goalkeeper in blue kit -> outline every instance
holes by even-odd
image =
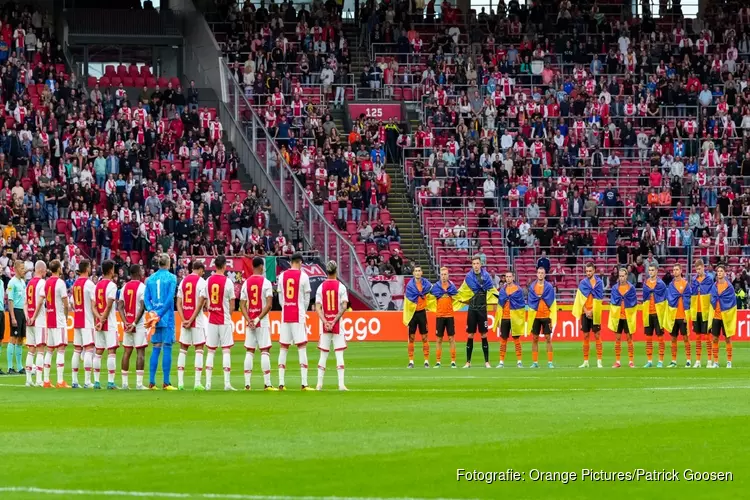
[[[172,346],[175,341],[175,330],[174,303],[177,284],[175,275],[169,271],[170,263],[170,257],[166,254],[161,254],[158,259],[159,269],[146,280],[145,285],[144,303],[147,314],[146,323],[147,327],[156,326],[151,337],[152,349],[150,360],[149,389],[158,390],[155,381],[156,373],[162,348],[164,353],[162,362],[163,376],[163,390],[178,390],[171,385],[170,379],[172,359]]]

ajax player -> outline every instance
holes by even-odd
[[[122,389],[127,390],[129,386],[129,372],[130,358],[134,347],[137,353],[136,366],[136,390],[147,390],[143,383],[145,363],[145,351],[148,344],[147,335],[144,318],[145,309],[144,302],[145,286],[142,281],[142,271],[139,265],[130,266],[131,280],[123,286],[118,303],[118,308],[121,318],[124,318],[124,328],[123,341],[124,353],[121,364]]]
[[[222,362],[224,374],[224,391],[236,391],[231,384],[231,348],[234,344],[233,335],[233,328],[231,320],[232,305],[235,299],[234,284],[226,277],[226,257],[220,254],[215,260],[215,273],[207,281],[208,311],[209,310],[206,344],[208,348],[208,353],[206,361],[206,390],[211,390],[214,359],[216,349],[221,345],[222,351]]]
[[[67,320],[69,308],[69,304],[66,285],[60,277],[62,269],[60,261],[56,259],[50,262],[49,267],[51,275],[45,282],[44,291],[45,299],[47,334],[47,350],[44,361],[44,388],[51,388],[50,373],[53,351],[57,351],[56,359],[57,375],[57,388],[69,388],[64,379],[65,349],[67,342]]]
[[[318,391],[322,390],[327,359],[332,345],[333,346],[336,359],[339,389],[341,391],[347,391],[344,381],[344,351],[347,346],[344,334],[341,330],[340,321],[348,306],[348,296],[346,288],[337,278],[337,264],[333,261],[329,261],[326,266],[326,270],[328,277],[317,289],[316,296],[316,311],[323,326],[318,345],[320,352],[320,357],[318,365],[318,379],[316,388]]]
[[[302,254],[294,253],[291,258],[291,267],[280,274],[277,283],[282,311],[280,330],[280,350],[278,363],[279,369],[279,390],[285,390],[285,373],[288,350],[292,343],[297,346],[301,371],[301,387],[303,391],[310,391],[314,389],[308,387],[308,359],[306,349],[307,342],[306,327],[306,310],[310,299],[311,289],[308,275],[302,269]]]
[[[28,283],[26,288],[25,313],[27,320],[27,344],[29,348],[34,347],[36,354],[36,384],[31,384],[27,381],[28,386],[34,385],[39,387],[43,386],[42,378],[43,374],[44,358],[44,353],[46,345],[46,315],[44,302],[45,302],[45,277],[47,270],[46,264],[42,261],[37,261],[34,268],[35,272],[34,276]]]
[[[104,260],[102,264],[102,277],[95,287],[95,306],[94,310],[95,322],[95,347],[96,351],[93,362],[94,376],[94,389],[101,389],[100,376],[102,354],[108,350],[107,365],[108,377],[107,390],[118,389],[115,385],[116,353],[118,346],[116,311],[114,304],[117,294],[117,287],[113,281],[115,265],[112,260]]]
[[[178,390],[184,390],[184,375],[187,352],[190,346],[194,346],[195,352],[195,372],[194,391],[203,391],[202,378],[204,347],[206,340],[206,317],[203,312],[206,304],[206,282],[203,278],[205,267],[201,261],[194,261],[191,267],[192,273],[185,277],[178,288],[177,297],[177,310],[182,319],[182,329],[180,337],[180,351],[178,357]]]
[[[264,268],[265,260],[260,257],[254,257],[252,262],[253,266],[253,275],[246,280],[241,289],[240,308],[247,322],[245,341],[246,354],[244,364],[245,390],[251,390],[251,379],[255,349],[261,349],[261,368],[263,372],[265,390],[270,391],[278,390],[271,385],[270,364],[270,351],[271,347],[270,322],[268,314],[272,307],[273,299],[273,290],[271,282],[264,275]]]
[[[94,353],[94,314],[95,284],[89,279],[91,264],[89,260],[84,259],[79,264],[79,276],[72,286],[74,317],[74,353],[72,363],[72,389],[80,388],[78,374],[78,369],[81,355],[83,356],[84,372],[84,389],[92,388],[91,375]]]

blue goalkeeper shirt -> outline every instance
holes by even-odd
[[[175,325],[174,312],[174,303],[177,283],[175,275],[164,269],[160,269],[148,278],[145,283],[145,287],[144,302],[146,311],[153,312],[159,316],[160,320],[156,328],[174,329]]]

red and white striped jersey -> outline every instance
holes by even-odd
[[[207,289],[206,281],[196,274],[190,274],[183,279],[178,288],[177,297],[182,299],[182,308],[185,319],[189,319],[193,315],[196,308],[201,297],[207,298],[206,288]],[[205,314],[201,313],[196,318],[194,327],[199,328],[205,328],[206,322]]]
[[[334,279],[326,279],[318,288],[316,292],[316,304],[322,305],[323,315],[326,321],[333,321],[346,306],[349,300],[346,288],[342,283]],[[322,332],[340,334],[340,320],[333,325],[331,332]]]
[[[100,316],[104,314],[107,308],[107,304],[109,300],[115,301],[117,294],[117,288],[114,282],[107,279],[102,279],[96,284],[95,291],[95,305],[97,312]],[[108,315],[102,323],[100,331],[105,331],[116,330],[117,326],[116,319],[116,309],[113,304]]]
[[[279,299],[282,309],[282,322],[287,323],[300,323],[304,324],[306,319],[306,310],[309,303],[311,291],[309,279],[308,275],[302,270],[291,269],[287,269],[280,274],[278,278],[277,283],[279,294]]]
[[[90,279],[81,277],[74,282],[72,289],[74,317],[74,328],[89,329],[94,329],[94,318],[92,305],[95,295],[95,285]]]
[[[35,322],[29,321],[29,326],[41,327],[42,328],[46,327],[45,296],[45,280],[34,276],[27,285],[26,290],[26,305],[29,318],[32,318],[38,309],[41,309]]]
[[[241,292],[240,301],[247,301],[247,308],[249,317],[253,319],[257,319],[265,305],[267,300],[271,299],[273,295],[273,290],[271,282],[262,275],[253,275],[246,280],[242,287]],[[270,327],[270,321],[267,314],[261,321],[261,327]]]
[[[124,303],[125,317],[124,319],[127,324],[133,324],[137,316],[139,310],[144,307],[145,284],[138,280],[131,280],[122,287],[120,298]],[[145,315],[142,315],[136,326],[141,327],[144,325]]]
[[[231,314],[233,307],[232,302],[235,298],[234,284],[224,275],[213,274],[207,281],[207,288],[209,319],[209,324],[218,325],[231,325]]]

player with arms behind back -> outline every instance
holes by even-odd
[[[69,304],[65,282],[60,277],[62,270],[62,263],[56,259],[49,262],[49,269],[51,276],[45,281],[45,300],[47,332],[47,351],[45,355],[44,372],[44,388],[51,388],[50,373],[53,351],[57,351],[56,357],[57,377],[57,388],[69,388],[64,379],[65,351],[67,344],[67,320],[69,308]]]
[[[255,351],[258,347],[261,351],[261,368],[263,372],[265,390],[270,391],[278,390],[271,385],[270,364],[270,351],[271,347],[270,322],[268,315],[272,307],[273,301],[273,290],[271,282],[265,278],[265,259],[258,257],[253,257],[253,274],[242,285],[240,301],[240,308],[247,321],[247,325],[245,341],[246,354],[244,364],[245,390],[251,390],[251,380]]]
[[[83,388],[88,389],[92,388],[91,375],[94,353],[94,315],[93,311],[95,306],[95,284],[89,279],[91,268],[91,261],[84,259],[79,264],[79,275],[72,288],[74,315],[74,352],[72,366],[72,389],[80,388],[78,376],[79,359],[83,354],[84,374],[84,383]]]
[[[142,282],[142,268],[137,264],[130,267],[131,280],[123,286],[118,303],[118,309],[124,324],[124,330],[123,341],[124,353],[121,364],[122,389],[128,390],[129,386],[128,376],[130,359],[134,347],[137,353],[136,366],[136,390],[146,390],[143,381],[145,362],[145,350],[148,344],[147,335],[144,319],[145,308],[144,303],[145,286]]]
[[[168,254],[164,253],[158,256],[159,269],[148,278],[145,283],[144,304],[149,316],[147,320],[147,327],[155,326],[154,332],[151,337],[152,349],[150,359],[149,390],[158,390],[155,380],[160,355],[163,347],[164,353],[162,362],[163,378],[163,389],[171,391],[178,390],[170,383],[172,356],[172,346],[175,340],[174,304],[176,289],[176,277],[170,271],[171,258]]]
[[[224,374],[224,391],[236,391],[231,384],[231,348],[234,344],[231,314],[235,298],[234,284],[226,277],[226,256],[220,255],[214,260],[215,272],[207,281],[208,310],[209,312],[207,332],[207,341],[208,353],[206,363],[206,390],[211,390],[214,359],[216,350],[220,345],[222,349],[222,362]]]
[[[42,261],[37,261],[34,268],[35,272],[33,277],[26,286],[26,298],[24,304],[25,313],[27,321],[27,344],[29,348],[34,347],[36,352],[36,386],[41,387],[43,386],[44,351],[46,346],[46,324],[45,299],[45,278],[47,270],[46,264]]]
[[[194,346],[195,352],[194,367],[195,371],[194,390],[201,391],[205,389],[202,383],[203,359],[204,354],[203,349],[206,342],[206,317],[203,311],[207,300],[206,289],[206,282],[203,278],[205,267],[203,263],[197,260],[191,263],[192,272],[183,279],[178,288],[177,299],[177,310],[182,320],[182,327],[180,339],[180,352],[178,356],[178,390],[184,390],[184,374],[187,352],[190,346]]]
[[[102,355],[105,349],[108,351],[107,365],[108,375],[107,390],[118,389],[115,385],[116,352],[119,345],[118,338],[115,302],[117,293],[117,288],[113,280],[115,273],[115,263],[110,260],[104,260],[102,264],[102,277],[95,287],[95,307],[94,311],[95,321],[95,344],[96,352],[93,363],[94,375],[94,389],[101,389],[100,376]]]
[[[349,300],[346,288],[337,278],[337,264],[333,261],[329,261],[326,266],[327,279],[319,286],[316,292],[316,311],[323,326],[318,345],[320,352],[320,357],[318,365],[318,378],[316,390],[322,390],[327,360],[331,346],[333,346],[336,359],[339,389],[341,391],[347,391],[344,381],[344,351],[347,347],[345,336],[341,329],[340,321],[348,306]]]
[[[300,253],[294,253],[291,258],[291,267],[282,272],[278,277],[277,283],[280,303],[282,308],[280,332],[280,350],[278,363],[279,369],[279,390],[285,390],[285,373],[288,350],[293,342],[297,347],[301,372],[301,387],[303,391],[310,391],[315,389],[308,387],[308,359],[306,349],[307,342],[306,321],[306,312],[310,299],[311,289],[308,275],[301,269],[303,257]]]

